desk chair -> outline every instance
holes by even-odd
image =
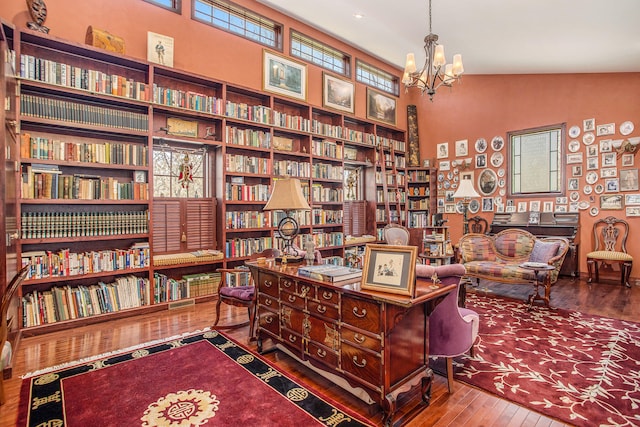
[[[240,267],[229,269],[218,269],[217,271],[221,273],[221,280],[218,292],[218,299],[216,305],[216,316],[213,327],[215,329],[233,329],[246,326],[248,323],[250,327],[249,334],[250,339],[254,337],[255,314],[255,287],[252,276],[250,279],[251,284],[242,286],[231,286],[227,281],[227,273],[242,273],[251,274],[247,268]],[[246,307],[248,312],[248,321],[241,323],[217,327],[220,317],[220,310],[222,302],[223,303],[239,307]],[[261,252],[253,254],[249,260],[255,260],[260,257],[271,258],[276,257],[280,252],[276,249],[267,249]]]
[[[383,230],[383,234],[385,241],[388,245],[408,245],[409,243],[410,236],[409,232],[407,228],[398,224],[387,224]]]
[[[0,320],[0,352],[3,350],[8,337],[8,322],[7,317],[9,308],[14,295],[17,290],[29,271],[31,265],[26,265],[15,275],[7,287],[6,291],[2,297],[0,310],[2,318]],[[3,378],[4,376],[2,371],[0,371],[0,405],[4,404],[6,400],[4,393]]]
[[[626,244],[629,232],[629,224],[624,220],[610,216],[596,221],[593,226],[594,244],[594,251],[587,253],[588,283],[592,282],[594,271],[595,273],[595,281],[599,283],[599,263],[605,264],[618,263],[621,267],[621,283],[631,288],[629,279],[632,267],[633,257],[627,253]]]

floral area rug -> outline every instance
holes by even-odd
[[[208,425],[217,426],[282,426],[291,427],[312,426],[361,427],[370,425],[345,407],[298,383],[270,362],[217,331],[209,331],[112,355],[104,358],[49,371],[43,371],[23,380],[17,426],[110,426],[163,426],[182,427]]]
[[[479,342],[475,347],[474,357],[461,356],[454,362],[457,379],[549,416],[577,426],[640,426],[640,323],[612,319],[551,308],[535,307],[529,312],[525,303],[493,296],[487,296],[469,292],[467,296],[467,307],[480,314]]]

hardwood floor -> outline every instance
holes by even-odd
[[[215,301],[188,307],[102,323],[23,339],[16,355],[13,378],[4,381],[7,403],[0,408],[0,426],[15,426],[17,414],[21,381],[20,377],[26,373],[86,357],[120,349],[159,339],[203,329],[212,325],[215,313]],[[565,424],[456,381],[453,394],[447,392],[446,378],[436,375],[430,406],[406,425],[413,427],[427,426],[561,426]],[[637,282],[632,288],[623,287],[616,281],[588,285],[585,280],[562,278],[552,289],[552,306],[605,316],[640,322],[640,286]],[[272,352],[265,356],[294,375],[303,376],[305,381],[315,385],[336,400],[345,404],[374,422],[380,423],[380,414],[372,414],[362,402],[307,369],[280,352]],[[530,287],[499,284],[489,286],[468,287],[468,292],[490,292],[525,300],[530,291]],[[246,318],[246,310],[223,305],[220,324],[230,324]],[[247,343],[248,326],[226,332],[241,342]]]

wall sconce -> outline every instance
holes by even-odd
[[[612,145],[619,155],[627,153],[635,153],[640,143],[640,137],[633,137],[625,140],[621,139],[612,141]]]

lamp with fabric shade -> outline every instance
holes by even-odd
[[[299,232],[299,223],[290,215],[295,211],[311,209],[303,193],[300,180],[295,178],[286,177],[274,181],[273,190],[269,199],[263,210],[268,211],[284,211],[286,215],[278,224],[278,231],[284,242],[283,252],[282,257],[277,261],[288,262],[299,262],[303,259],[298,254],[298,250],[291,244]]]
[[[463,211],[464,218],[463,223],[463,228],[464,234],[468,234],[469,231],[468,226],[468,207],[470,202],[472,198],[476,198],[480,196],[473,187],[473,182],[469,179],[462,179],[458,188],[453,195],[453,199],[462,199],[461,202],[464,208]]]

